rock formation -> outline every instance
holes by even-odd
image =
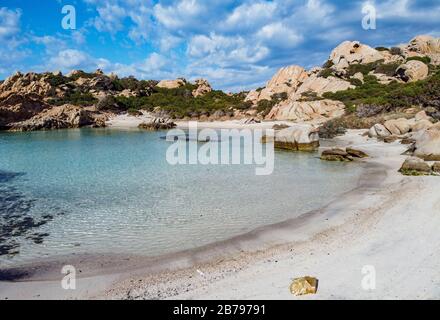
[[[440,65],[440,38],[435,38],[431,36],[425,35],[421,35],[414,38],[410,41],[408,45],[402,45],[401,47],[403,54],[407,57],[412,57],[416,56],[420,57],[427,56],[431,59],[431,63],[435,65]]]
[[[199,79],[195,81],[195,85],[198,87],[196,89],[192,91],[192,95],[195,97],[203,96],[208,93],[212,91],[212,88],[208,81],[204,79]]]
[[[407,175],[427,175],[431,174],[431,169],[430,165],[421,159],[416,157],[408,157],[402,165],[401,169],[399,170],[402,174]]]
[[[173,121],[169,119],[159,118],[155,118],[150,121],[151,122],[141,123],[139,126],[140,129],[143,129],[151,131],[167,130],[172,129],[176,127],[176,125]]]
[[[303,101],[305,102],[297,101],[287,101],[278,105],[271,110],[266,119],[273,120],[286,120],[298,122],[311,122],[315,124],[320,124],[332,118],[342,116],[345,112],[345,107],[343,103],[331,100],[318,100],[314,101]]]
[[[440,161],[440,130],[435,127],[431,127],[431,128],[422,132],[416,139],[415,147],[414,156],[418,157],[427,161]]]
[[[399,78],[406,82],[412,82],[425,79],[427,78],[429,73],[429,69],[427,65],[421,61],[411,60],[400,66],[397,70],[397,74]]]
[[[330,60],[337,69],[344,69],[348,68],[352,64],[365,64],[373,62],[384,59],[384,56],[378,51],[372,48],[357,41],[345,41],[333,50],[330,55]]]
[[[182,79],[177,79],[175,80],[164,80],[160,81],[157,85],[157,87],[162,88],[169,89],[173,89],[181,87],[185,85],[186,84],[186,80]]]
[[[316,127],[306,124],[297,124],[288,128],[277,131],[275,131],[275,135],[273,138],[275,148],[297,151],[315,151],[319,146],[319,135],[318,130]],[[263,138],[263,142],[268,142],[270,138],[265,136]]]
[[[273,95],[276,94],[285,93],[289,96],[296,91],[299,86],[308,78],[308,74],[303,67],[293,65],[280,69],[267,84],[265,88],[260,91],[251,91],[246,98],[245,101],[250,101],[254,103],[258,103],[258,101],[265,100],[271,100]]]
[[[12,131],[24,131],[47,130],[59,129],[78,128],[89,125],[95,124],[96,122],[94,118],[93,112],[82,107],[70,105],[65,105],[61,106],[55,107],[46,110],[38,114],[31,118],[21,122],[15,123],[11,128]]]

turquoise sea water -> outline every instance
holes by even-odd
[[[280,222],[318,208],[332,200],[336,196],[356,187],[362,169],[359,165],[321,162],[314,153],[275,152],[275,170],[271,176],[255,176],[255,166],[243,165],[169,165],[164,156],[170,143],[160,138],[165,133],[151,133],[137,130],[123,131],[108,129],[84,129],[46,132],[16,133],[0,133],[0,247],[8,245],[10,255],[0,255],[0,266],[74,253],[129,253],[151,256],[196,247],[235,236],[264,225]]]

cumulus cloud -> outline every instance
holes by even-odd
[[[36,34],[30,30],[24,34],[20,29],[21,10],[0,8],[0,66],[1,70],[10,70],[14,62],[24,59],[29,50],[33,50],[33,59],[28,59],[27,66],[38,64],[40,68],[56,66],[61,69],[79,68],[90,69],[100,67],[108,72],[113,71],[125,76],[132,75],[144,78],[160,79],[181,76],[189,78],[204,77],[212,81],[215,87],[225,89],[247,88],[264,84],[277,69],[285,65],[297,64],[309,67],[324,62],[333,48],[344,40],[359,40],[371,45],[393,45],[407,41],[415,35],[421,33],[440,34],[438,19],[440,15],[440,2],[433,0],[355,0],[351,1],[331,0],[123,0],[79,0],[86,3],[86,22],[79,30],[69,33]],[[378,16],[378,30],[366,31],[362,29],[362,6],[367,3],[376,5]],[[97,51],[96,40],[103,44]]]
[[[21,10],[10,10],[7,8],[0,8],[0,39],[5,39],[16,35],[20,30],[20,24]]]

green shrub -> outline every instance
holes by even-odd
[[[326,68],[326,69],[321,70],[318,75],[320,77],[327,78],[334,75],[334,70],[330,68]]]
[[[396,75],[396,71],[400,65],[400,63],[390,63],[386,64],[382,63],[383,64],[379,64],[375,69],[375,73],[379,73],[384,74],[391,77]]]
[[[378,61],[366,64],[351,64],[348,69],[347,72],[347,77],[351,77],[357,73],[362,73],[363,75],[367,75],[372,71],[373,71],[381,64],[383,64],[384,60],[378,60]]]
[[[422,57],[416,56],[415,57],[411,57],[407,59],[407,63],[409,61],[420,61],[426,64],[427,65],[429,65],[431,62],[431,58],[427,56]]]
[[[83,78],[90,79],[95,77],[97,75],[94,73],[87,73],[81,70],[78,71],[78,72],[74,74],[69,77],[70,81],[75,81],[79,79],[79,78]]]
[[[401,48],[397,47],[393,47],[390,49],[390,53],[393,55],[402,55],[402,51]]]
[[[90,93],[73,92],[65,94],[65,97],[61,98],[56,98],[49,100],[49,103],[59,106],[59,105],[70,104],[80,106],[91,106],[98,102],[98,100]]]
[[[263,99],[265,100],[260,100],[257,105],[257,112],[263,114],[261,115],[266,116],[276,104],[278,102],[274,100],[269,100]]]
[[[375,49],[378,51],[390,51],[390,49],[385,47],[376,47]]]
[[[332,60],[327,60],[324,64],[322,68],[327,69],[328,69],[334,66],[334,64]]]
[[[62,75],[55,75],[51,73],[47,75],[46,81],[52,86],[57,86],[65,84],[69,82],[69,79],[66,77]]]
[[[302,93],[300,98],[299,101],[310,101],[323,100],[323,98],[318,96],[318,94],[314,91],[310,90]]]
[[[362,86],[363,82],[359,79],[355,78],[350,78],[350,83],[355,86],[358,87],[358,86]]]
[[[116,101],[115,97],[111,96],[107,96],[98,101],[98,102],[96,105],[97,110],[101,110],[99,111],[106,110],[113,110],[118,108],[118,105]]]
[[[346,105],[347,109],[353,108],[354,105],[370,105],[385,106],[384,111],[390,111],[399,108],[408,108],[414,105],[420,105],[426,107],[432,106],[438,110],[440,109],[440,71],[429,78],[422,81],[407,83],[392,82],[387,85],[378,83],[376,77],[369,75],[365,76],[363,85],[354,89],[350,89],[333,93],[329,92],[324,94],[324,98],[342,101]]]

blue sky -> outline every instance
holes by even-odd
[[[237,91],[257,87],[265,83],[279,67],[294,64],[310,67],[323,64],[331,50],[344,40],[356,40],[375,46],[383,45],[389,46],[409,41],[416,34],[429,34],[440,37],[440,0],[391,0],[377,1],[355,0],[351,1],[331,0],[170,0],[157,1],[139,0],[0,0],[0,78],[4,78],[16,71],[47,71],[80,69],[91,71],[101,67],[105,72],[114,72],[121,76],[133,75],[145,79],[167,79],[182,77],[189,79],[206,78],[218,89]],[[364,16],[361,8],[367,3],[373,4],[377,11],[377,30],[364,30],[361,23]],[[64,16],[61,12],[63,5],[73,5],[76,10],[76,30],[64,30],[60,24]]]

